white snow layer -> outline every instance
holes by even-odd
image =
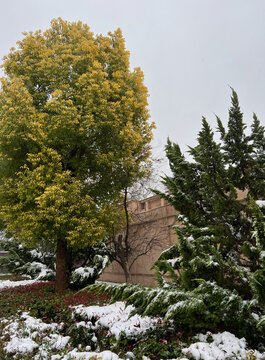
[[[4,280],[0,280],[0,290],[4,288],[8,288],[12,287],[21,286],[29,285],[34,283],[38,281],[36,279],[34,280],[28,280],[16,281]],[[39,280],[38,282],[40,282]]]
[[[60,331],[61,326],[55,323],[49,324],[42,322],[42,320],[31,317],[27,312],[23,312],[20,318],[16,320],[12,319],[10,320],[0,319],[7,324],[4,331],[3,336],[9,334],[10,340],[4,344],[4,349],[6,353],[13,354],[15,359],[17,355],[19,356],[27,354],[31,354],[34,350],[38,349],[36,356],[32,355],[33,360],[53,359],[51,360],[62,359],[60,360],[80,359],[84,360],[94,358],[92,359],[111,360],[122,360],[114,353],[110,351],[97,352],[80,352],[76,349],[67,351],[67,355],[49,355],[50,350],[62,350],[68,347],[70,336],[63,336],[57,333],[51,333]]]
[[[34,273],[39,273],[37,277],[36,275],[34,280],[41,280],[50,275],[54,275],[55,277],[55,272],[50,269],[44,264],[39,262],[34,261],[30,263],[28,263],[28,270]]]
[[[109,329],[109,334],[114,335],[117,340],[122,332],[129,336],[137,335],[144,332],[148,329],[155,328],[159,319],[153,319],[147,316],[143,317],[136,315],[129,317],[132,310],[134,309],[133,306],[129,306],[125,307],[125,302],[117,302],[111,305],[103,306],[93,306],[85,307],[84,305],[80,305],[73,307],[73,312],[81,316],[83,320],[91,320],[93,317],[98,319],[95,324],[96,328],[104,327]],[[82,321],[82,327],[85,322]],[[91,327],[90,326],[90,321],[87,326]]]
[[[12,337],[10,341],[5,345],[4,350],[8,353],[13,353],[18,354],[18,353],[22,354],[31,353],[34,349],[38,347],[38,344],[34,341],[28,337],[26,338],[24,338]]]
[[[183,354],[187,355],[191,355],[197,360],[213,360],[238,359],[244,359],[248,358],[247,355],[255,355],[254,359],[260,360],[265,358],[265,353],[262,354],[257,351],[248,351],[246,342],[245,338],[239,339],[233,334],[229,332],[222,332],[224,333],[210,334],[205,335],[201,334],[197,335],[197,338],[201,341],[191,345],[187,348],[182,349]],[[207,338],[211,336],[213,340],[211,343],[207,343]]]
[[[260,207],[265,207],[265,200],[256,200],[256,204]]]
[[[85,266],[87,267],[80,267],[74,270],[74,271],[72,275],[73,276],[78,275],[82,277],[83,278],[88,278],[93,276],[94,274],[95,269],[91,267]]]
[[[23,312],[19,319],[11,319],[11,321],[5,320],[7,324],[3,333],[5,335],[9,334],[10,340],[4,344],[4,349],[6,353],[14,354],[14,356],[21,354],[32,353],[37,347],[41,352],[46,354],[49,348],[56,349],[60,350],[64,348],[70,339],[69,335],[65,337],[58,334],[44,334],[47,332],[55,331],[60,329],[59,325],[55,323],[49,324],[42,322],[42,320],[31,317],[27,312]],[[41,342],[44,343],[40,346],[36,341],[37,336],[39,342],[41,336]]]
[[[71,351],[66,355],[62,357],[59,355],[53,355],[50,360],[58,360],[56,359],[65,360],[73,359],[80,360],[89,360],[93,359],[108,360],[122,360],[118,355],[108,350],[99,353],[93,352],[78,352],[76,349]]]

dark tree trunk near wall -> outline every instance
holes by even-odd
[[[57,240],[56,262],[56,274],[55,289],[56,293],[61,294],[62,294],[66,291],[67,285],[67,243],[64,241],[60,239]]]
[[[127,261],[126,261],[123,268],[125,277],[125,282],[128,283],[132,283],[132,277],[130,269]]]

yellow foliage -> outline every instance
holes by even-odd
[[[70,23],[59,18],[52,21],[49,30],[25,33],[23,37],[4,59],[4,68],[6,75],[2,80],[2,88],[0,92],[0,168],[2,176],[0,180],[0,216],[10,231],[24,241],[31,244],[43,240],[54,242],[59,238],[67,240],[72,246],[81,246],[98,241],[104,237],[108,230],[119,217],[117,209],[110,204],[118,197],[121,189],[129,185],[144,172],[150,153],[153,123],[148,122],[149,116],[147,105],[148,92],[143,82],[143,74],[139,67],[130,72],[129,63],[129,53],[125,48],[125,42],[120,29],[105,36],[101,35],[95,36],[86,24],[79,22]]]

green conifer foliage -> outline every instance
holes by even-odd
[[[244,299],[252,299],[253,293],[250,280],[253,272],[257,271],[260,265],[256,248],[256,240],[251,236],[253,224],[253,211],[248,202],[248,198],[261,199],[265,197],[264,185],[265,181],[264,158],[264,129],[254,114],[252,132],[248,137],[245,132],[246,126],[243,121],[243,115],[240,109],[237,95],[233,89],[232,94],[232,105],[229,111],[229,121],[226,129],[218,117],[218,129],[221,135],[221,141],[217,143],[214,138],[214,134],[204,117],[202,123],[202,128],[198,136],[198,145],[189,149],[194,161],[187,161],[177,145],[168,141],[166,150],[173,176],[165,176],[163,181],[169,192],[168,194],[157,193],[168,200],[179,212],[184,226],[178,227],[177,231],[179,239],[177,249],[178,265],[180,274],[179,285],[188,291],[197,287],[196,279],[203,279],[207,281],[215,281],[217,285],[232,290],[236,289],[239,295]]]
[[[166,199],[179,212],[178,219],[181,224],[176,227],[179,242],[163,253],[152,267],[156,270],[159,288],[153,289],[121,286],[117,289],[109,287],[115,298],[121,297],[136,307],[136,311],[146,315],[162,316],[165,320],[173,318],[177,325],[189,326],[191,328],[213,328],[217,326],[227,329],[231,329],[239,335],[244,336],[250,341],[258,343],[264,341],[265,309],[265,235],[264,225],[265,207],[261,207],[265,198],[265,143],[264,128],[254,114],[250,135],[246,135],[246,129],[236,93],[232,90],[232,100],[227,127],[217,118],[220,141],[216,141],[214,133],[204,117],[202,121],[202,128],[198,135],[198,144],[189,150],[192,160],[186,160],[178,145],[168,140],[166,152],[173,175],[163,177],[163,182],[168,190],[165,194],[155,190],[155,193]],[[105,285],[98,285],[100,291]]]
[[[251,207],[253,211],[254,215],[254,228],[253,237],[256,242],[256,253],[258,257],[258,268],[254,274],[252,283],[254,292],[259,302],[265,305],[265,201],[259,201],[255,202],[252,198],[251,201]]]

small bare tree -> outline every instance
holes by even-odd
[[[152,167],[149,172],[149,175],[139,181],[129,188],[125,188],[123,192],[123,200],[121,205],[124,216],[124,225],[122,231],[118,231],[114,228],[109,240],[111,246],[114,250],[112,260],[117,262],[123,270],[126,282],[131,282],[132,278],[131,273],[132,267],[139,258],[148,254],[154,250],[161,249],[161,238],[167,236],[168,228],[162,227],[153,227],[151,219],[147,219],[145,212],[134,212],[131,205],[133,201],[145,198],[147,196],[152,194],[151,187],[157,187],[158,183],[158,177],[155,169]],[[157,166],[162,160],[152,160]]]

